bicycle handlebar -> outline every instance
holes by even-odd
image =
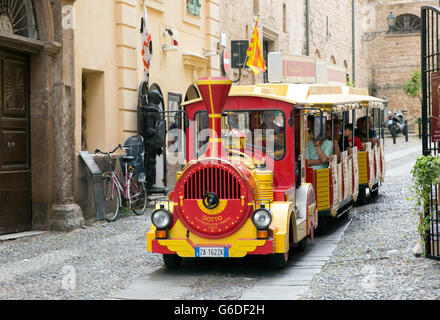
[[[95,150],[95,153],[100,153],[105,155],[109,155],[114,153],[117,151],[115,150],[122,149],[122,146],[119,144],[113,151],[109,152],[104,152],[98,149]]]

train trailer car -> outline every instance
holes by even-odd
[[[364,204],[366,200],[366,190],[369,190],[373,198],[378,195],[380,186],[384,180],[385,174],[384,149],[383,140],[372,134],[373,139],[369,139],[369,132],[374,133],[370,123],[375,123],[375,117],[383,107],[383,100],[369,96],[365,89],[334,86],[308,86],[307,95],[304,99],[305,103],[319,108],[326,116],[328,122],[327,131],[327,139],[332,140],[337,147],[329,162],[328,168],[314,169],[307,166],[306,171],[306,181],[312,183],[315,189],[320,233],[327,233],[328,225],[331,220],[347,216],[354,203]],[[347,141],[354,141],[356,134],[362,137],[360,149]],[[346,128],[350,128],[352,134],[347,136]],[[366,131],[365,138],[362,134],[362,129]],[[362,117],[364,110],[366,115]]]

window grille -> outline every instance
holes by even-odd
[[[389,33],[393,33],[405,34],[412,33],[419,33],[421,30],[421,20],[418,16],[410,14],[402,14],[404,15],[399,15],[396,19],[396,23],[394,27],[390,27]]]

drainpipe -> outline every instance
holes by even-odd
[[[352,78],[353,86],[356,82],[356,67],[355,69],[356,61],[355,41],[355,0],[352,0]]]
[[[309,56],[310,54],[310,34],[309,36],[310,31],[309,24],[309,0],[305,0],[305,23],[306,41],[306,55]]]

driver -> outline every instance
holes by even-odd
[[[283,121],[282,116],[280,112],[268,111],[270,112],[265,112],[264,123],[265,130],[269,130],[273,130],[274,136],[274,151],[276,152],[284,149],[284,132]],[[267,131],[266,132],[266,138],[268,134]]]

